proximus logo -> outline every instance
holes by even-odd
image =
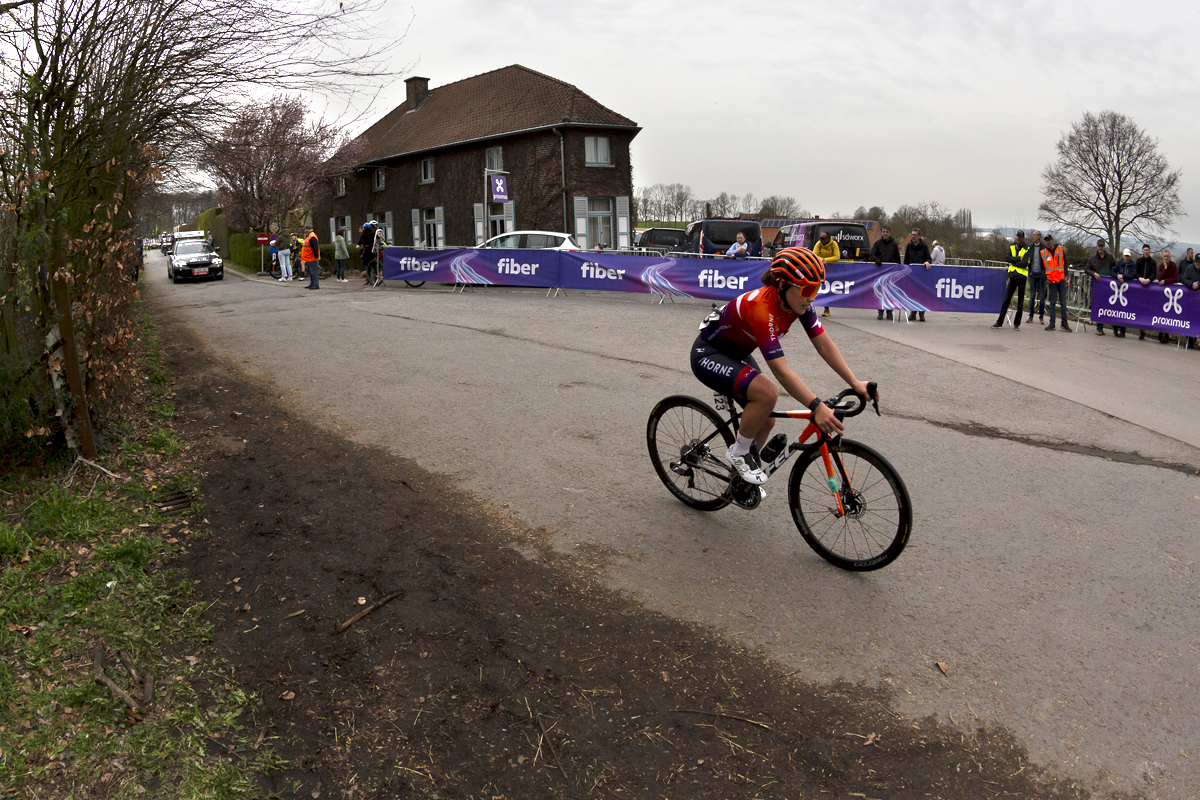
[[[1112,294],[1108,302],[1109,305],[1113,305],[1119,302],[1122,307],[1129,305],[1125,297],[1125,293],[1128,288],[1129,284],[1113,282],[1111,285],[1112,290]]]
[[[1165,313],[1174,313],[1178,314],[1182,313],[1182,308],[1179,301],[1183,294],[1183,288],[1173,290],[1165,287],[1164,291],[1167,301],[1162,308]]]

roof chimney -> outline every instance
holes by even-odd
[[[408,111],[413,111],[417,109],[429,95],[428,78],[420,77],[412,77],[405,80],[407,92],[406,106]]]

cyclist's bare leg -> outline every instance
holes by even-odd
[[[739,434],[746,439],[754,438],[761,449],[769,438],[774,422],[769,416],[778,401],[778,390],[773,381],[762,373],[754,377],[746,391],[747,401],[740,419]]]

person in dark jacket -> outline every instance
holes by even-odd
[[[1114,264],[1112,274],[1119,284],[1131,283],[1137,280],[1137,266],[1133,260],[1131,250],[1127,248],[1123,250],[1122,259]],[[1126,334],[1126,326],[1118,326],[1114,324],[1113,328],[1114,336],[1123,338]]]
[[[1137,271],[1137,280],[1140,285],[1147,286],[1157,280],[1158,272],[1158,265],[1153,257],[1150,245],[1146,244],[1142,247],[1142,257],[1138,259],[1135,263]],[[1145,329],[1139,330],[1139,340],[1145,340]]]
[[[1091,278],[1094,292],[1095,284],[1100,278],[1111,276],[1113,272],[1114,260],[1111,254],[1106,249],[1106,243],[1104,239],[1098,239],[1095,252],[1089,258],[1085,266],[1085,273]],[[1096,323],[1097,335],[1104,335],[1103,323]]]
[[[904,260],[904,265],[923,264],[927,270],[931,267],[931,255],[929,247],[923,240],[919,229],[913,228],[910,235],[910,239],[905,251]],[[918,311],[911,311],[909,317],[910,322],[917,318]],[[925,322],[925,311],[919,311],[920,321]]]
[[[1179,271],[1178,266],[1172,259],[1172,255],[1170,249],[1164,249],[1162,255],[1162,259],[1157,271],[1157,281],[1159,285],[1165,286],[1179,282]],[[1158,333],[1159,342],[1165,344],[1170,342],[1170,334],[1162,331]]]
[[[1186,261],[1181,265],[1180,274],[1180,282],[1186,290],[1195,291],[1200,292],[1200,264],[1196,264],[1196,258],[1191,261]],[[1197,337],[1189,337],[1187,341],[1187,349],[1195,349],[1197,346]]]
[[[1046,274],[1042,257],[1042,233],[1035,229],[1032,233],[1032,242],[1030,246],[1030,271],[1028,284],[1029,294],[1029,314],[1026,322],[1032,322],[1034,313],[1036,307],[1038,311],[1039,323],[1044,324],[1045,310],[1045,303],[1047,292]]]
[[[870,258],[879,269],[885,264],[901,264],[901,256],[898,244],[892,237],[890,227],[881,226],[881,237],[872,246],[870,253]],[[886,311],[887,320],[893,320],[893,311],[889,307]],[[880,308],[876,319],[882,320],[886,309]]]
[[[374,247],[375,236],[373,222],[363,224],[361,234],[357,244],[360,252],[360,260],[363,265],[366,279],[363,284],[369,284],[373,283],[374,262],[375,258]]]
[[[1026,243],[1024,230],[1017,230],[1014,241],[1009,248],[1010,255],[1005,259],[1010,265],[1007,272],[1006,293],[996,322],[991,327],[995,329],[1002,329],[1014,293],[1018,296],[1013,326],[1014,331],[1019,331],[1023,312],[1025,287],[1031,266],[1031,247]]]

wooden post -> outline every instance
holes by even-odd
[[[97,452],[90,420],[90,412],[87,404],[82,376],[80,372],[71,311],[70,291],[65,279],[62,275],[65,270],[65,256],[60,250],[52,254],[51,277],[64,362],[63,367],[74,402],[74,408],[81,449],[85,458],[96,459]]]

